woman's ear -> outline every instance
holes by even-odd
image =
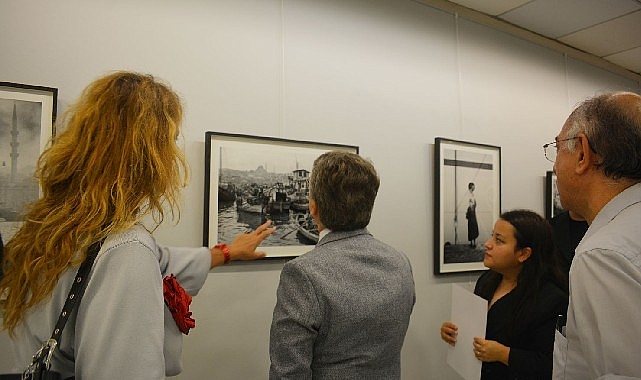
[[[532,249],[529,247],[525,247],[520,250],[518,254],[517,259],[520,262],[518,263],[523,263],[530,257],[532,253]]]

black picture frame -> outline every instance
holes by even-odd
[[[57,113],[57,102],[58,88],[9,82],[0,82],[0,124],[9,128],[0,128],[0,232],[5,243],[12,237],[22,224],[22,219],[26,205],[38,199],[41,192],[38,182],[34,175],[37,161],[40,155],[52,141],[55,135],[55,121]]]
[[[439,275],[456,273],[481,271],[486,269],[483,264],[484,243],[490,236],[494,222],[499,218],[501,207],[501,148],[497,146],[481,144],[438,137],[435,139],[434,166],[434,274]],[[474,237],[476,230],[476,237],[470,241],[469,237]]]
[[[546,171],[546,182],[545,199],[545,217],[549,220],[553,218],[561,213],[565,211],[560,201],[557,185],[557,179],[556,174],[552,171]]]
[[[203,245],[211,247],[215,244],[229,242],[239,233],[254,229],[269,218],[277,227],[277,231],[266,239],[259,249],[267,253],[266,259],[296,257],[310,250],[317,241],[318,235],[307,208],[309,177],[314,159],[327,151],[338,150],[359,154],[358,146],[295,140],[258,136],[207,131],[205,135],[205,163]]]

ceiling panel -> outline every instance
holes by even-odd
[[[558,49],[562,51],[568,47],[577,49],[576,56],[587,53],[586,59],[599,65],[599,58],[605,59],[600,63],[606,66],[612,63],[615,72],[621,68],[633,73],[638,79],[641,74],[641,59],[638,52],[641,47],[641,0],[465,0],[416,0],[425,3],[438,5],[439,3],[458,4],[498,21],[506,23],[506,31],[511,27],[520,28],[533,33],[531,40],[535,40],[541,36],[559,42]],[[546,45],[545,41],[541,40],[542,45]],[[518,36],[519,32],[511,32]],[[487,25],[492,25],[491,20]]]
[[[551,38],[557,38],[631,12],[641,9],[641,4],[633,0],[536,0],[499,16],[500,18],[525,28]]]
[[[623,52],[608,56],[604,57],[606,59],[614,63],[633,71],[637,73],[641,73],[641,47],[637,47]]]
[[[558,39],[567,44],[592,53],[598,56],[602,57],[620,52],[641,46],[641,11],[637,11],[601,24],[596,25]]]
[[[458,0],[453,2],[460,5],[482,12],[486,14],[496,16],[518,7],[529,2],[531,0],[493,0],[489,1],[483,0]]]

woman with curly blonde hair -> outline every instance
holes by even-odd
[[[0,293],[6,294],[3,325],[12,338],[19,367],[25,368],[38,348],[51,334],[79,265],[85,260],[87,248],[93,243],[103,241],[94,263],[82,301],[69,320],[52,360],[52,368],[66,377],[97,379],[159,379],[180,373],[182,344],[180,321],[174,319],[163,298],[163,279],[173,274],[188,294],[196,294],[203,284],[210,269],[231,260],[252,260],[265,255],[255,250],[259,243],[274,230],[267,222],[253,233],[239,235],[229,246],[221,245],[211,248],[172,248],[159,246],[140,220],[148,216],[158,225],[169,211],[173,219],[179,220],[179,195],[189,176],[186,160],[177,144],[182,116],[181,100],[171,88],[149,75],[120,71],[99,78],[86,88],[80,98],[64,115],[65,127],[52,144],[40,157],[37,171],[43,196],[28,208],[22,227],[6,245],[2,265],[5,273],[0,283]]]

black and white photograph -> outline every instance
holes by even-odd
[[[441,274],[483,270],[484,244],[490,236],[494,223],[500,215],[500,147],[446,139],[435,138],[435,216],[434,220],[435,236],[435,261],[434,273]]]
[[[557,179],[556,174],[552,171],[546,171],[546,181],[545,200],[546,204],[545,211],[545,216],[548,220],[558,215],[564,211],[563,207],[561,203],[557,186]]]
[[[40,191],[38,182],[35,174],[36,164],[40,154],[49,142],[54,133],[54,125],[57,93],[57,89],[45,87],[6,82],[0,82],[0,232],[5,242],[11,239],[22,223],[22,218],[26,205],[36,200],[39,196]]]
[[[358,154],[358,147],[354,146],[290,140],[246,135],[206,132],[205,143],[205,212],[203,245],[209,246],[232,240],[237,234],[252,230],[269,219],[278,229],[264,241],[261,250],[267,251],[267,258],[297,256],[310,250],[318,241],[318,230],[309,212],[309,178],[314,160],[323,153],[333,150],[343,150]]]

